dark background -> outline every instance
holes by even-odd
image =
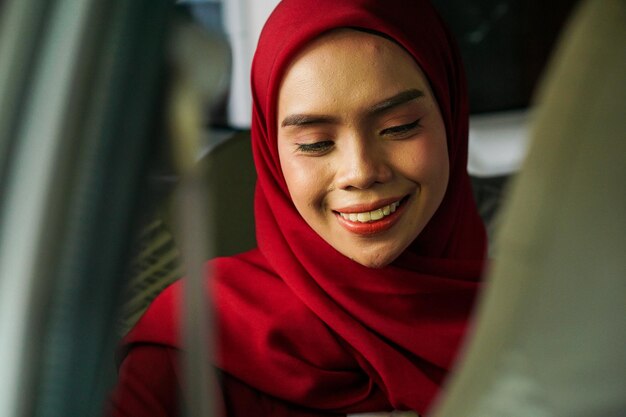
[[[471,114],[526,108],[529,104],[536,84],[548,59],[556,39],[577,0],[547,0],[539,1],[517,0],[431,0],[455,35],[460,47],[467,73]]]

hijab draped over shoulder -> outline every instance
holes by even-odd
[[[218,332],[216,366],[243,385],[278,402],[306,409],[342,413],[406,409],[424,412],[434,398],[458,351],[478,288],[486,247],[485,231],[474,204],[467,172],[468,104],[462,63],[452,37],[431,5],[425,0],[283,0],[271,15],[262,32],[252,66],[252,146],[258,177],[254,206],[258,248],[245,254],[211,261],[211,281]],[[277,147],[277,100],[280,83],[290,62],[311,40],[335,28],[352,28],[382,35],[398,43],[415,59],[427,77],[439,105],[446,130],[451,179],[441,205],[423,231],[398,259],[380,270],[365,267],[338,253],[306,224],[291,201],[280,165]],[[126,339],[127,346],[145,342],[179,348],[177,313],[179,285],[175,284],[160,295]]]

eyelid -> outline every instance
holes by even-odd
[[[315,154],[315,155],[324,153],[329,150],[334,144],[334,142],[330,140],[320,140],[315,142],[305,143],[296,143],[297,147],[296,150],[303,153],[308,154]]]
[[[408,132],[420,126],[421,119],[423,118],[419,118],[414,121],[409,123],[390,127],[382,130],[380,132],[381,135],[389,134],[393,135],[396,134],[400,134]]]

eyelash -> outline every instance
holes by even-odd
[[[388,134],[393,135],[401,135],[406,133],[420,126],[421,118],[409,123],[404,125],[396,126],[384,129],[379,133],[382,135]]]
[[[304,153],[316,153],[320,154],[330,149],[334,143],[331,141],[327,140],[318,142],[302,144],[297,144],[297,150]]]
[[[322,154],[331,149],[335,142],[328,140],[310,143],[297,143],[297,151],[304,153],[315,154]],[[415,121],[404,125],[396,126],[384,129],[380,133],[382,136],[387,134],[397,136],[407,133],[420,126],[420,118]]]

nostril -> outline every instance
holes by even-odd
[[[375,184],[388,182],[392,177],[392,171],[386,160],[384,154],[379,147],[367,142],[367,140],[362,138],[354,138],[349,146],[344,147],[344,152],[341,157],[339,168],[336,173],[337,175],[337,187],[348,190],[351,189],[365,189],[369,188]]]

